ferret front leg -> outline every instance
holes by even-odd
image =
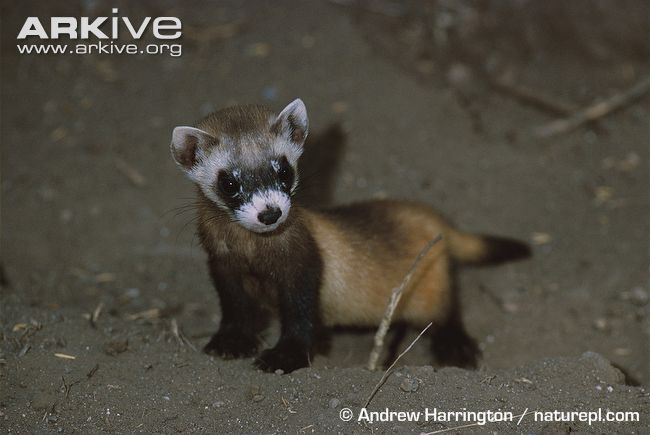
[[[318,321],[318,300],[319,282],[318,277],[308,272],[293,282],[279,289],[279,304],[281,320],[281,336],[275,347],[266,350],[256,359],[255,364],[260,369],[271,372],[281,369],[286,373],[309,365],[309,354],[313,344],[315,331]]]
[[[255,301],[249,293],[245,291],[241,274],[236,271],[229,270],[228,265],[221,264],[216,260],[210,259],[209,264],[211,277],[218,293],[220,301],[222,317],[219,329],[204,349],[206,353],[224,358],[241,358],[253,356],[257,353],[258,345],[258,334],[260,330],[259,321],[264,317]]]

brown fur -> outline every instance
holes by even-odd
[[[289,219],[279,230],[269,234],[255,234],[230,221],[204,196],[199,214],[199,226],[205,248],[216,253],[240,256],[247,262],[256,263],[280,251],[290,255],[293,244],[300,244],[306,228],[315,240],[323,260],[324,266],[320,298],[322,321],[327,325],[377,325],[383,315],[392,290],[400,284],[415,258],[428,241],[441,234],[444,238],[436,244],[420,264],[395,314],[396,320],[403,320],[416,325],[424,325],[431,321],[444,323],[450,310],[452,281],[450,274],[451,257],[469,252],[473,255],[481,246],[480,238],[459,232],[427,207],[405,201],[374,201],[317,211],[293,206]],[[256,285],[250,285],[250,289],[258,289],[254,294],[266,305],[273,305],[274,291],[265,294]],[[291,268],[295,258],[280,266]]]
[[[242,106],[221,110],[198,123],[201,133],[183,126],[174,130],[172,148],[176,161],[197,184],[199,197],[198,230],[201,242],[207,252],[210,273],[221,301],[222,317],[220,328],[205,347],[206,352],[224,357],[244,357],[256,354],[259,333],[264,326],[264,306],[280,314],[281,337],[274,348],[263,350],[254,365],[267,371],[283,370],[287,372],[308,365],[308,358],[319,324],[333,325],[374,326],[381,321],[393,289],[399,286],[421,250],[439,234],[442,238],[420,262],[395,312],[394,320],[421,326],[433,321],[432,350],[437,360],[444,364],[475,366],[480,351],[463,326],[453,276],[455,263],[497,263],[529,256],[529,247],[516,240],[460,232],[426,206],[404,201],[370,201],[320,210],[303,208],[283,202],[282,220],[258,233],[251,222],[265,222],[258,204],[239,215],[242,204],[263,189],[280,189],[285,196],[293,193],[295,185],[281,179],[289,170],[271,169],[281,157],[295,172],[308,130],[306,111],[301,100],[295,100],[276,117],[262,106]],[[217,182],[218,178],[229,184],[228,164],[248,173],[240,177],[238,193],[233,194]],[[203,147],[214,147],[208,157],[201,153],[199,166],[194,169],[197,143]]]

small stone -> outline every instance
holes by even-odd
[[[220,408],[224,406],[226,404],[222,401],[218,400],[218,401],[213,402],[211,406],[214,408]]]
[[[542,245],[550,243],[552,241],[552,237],[550,234],[543,232],[533,232],[531,235],[531,239],[534,244],[537,245]]]
[[[261,58],[266,57],[270,54],[271,48],[270,44],[262,42],[257,42],[250,45],[246,47],[246,54],[251,57],[259,57]]]
[[[59,141],[63,139],[67,136],[68,136],[68,132],[66,128],[64,127],[58,127],[51,132],[50,137],[52,141]]]
[[[436,65],[434,61],[427,59],[423,59],[416,62],[416,68],[419,73],[423,75],[431,75],[435,72],[436,68]]]
[[[505,301],[502,305],[503,310],[507,313],[515,313],[519,311],[519,307],[516,303],[509,301]]]
[[[333,103],[332,102],[331,109],[334,113],[339,114],[347,112],[349,108],[349,104],[347,102],[343,101],[337,101]]]
[[[335,409],[339,407],[341,402],[340,401],[340,400],[336,398],[332,398],[329,402],[329,406],[331,409]]]
[[[64,223],[68,223],[73,219],[73,215],[74,216],[72,211],[68,209],[65,209],[60,212],[60,220]]]
[[[405,392],[415,392],[418,390],[419,386],[419,382],[417,379],[413,378],[409,378],[407,377],[402,381],[400,385],[400,389]]]
[[[599,331],[606,331],[608,328],[608,323],[606,319],[604,318],[596,318],[594,322],[594,328]]]
[[[635,287],[630,292],[632,301],[640,305],[647,304],[650,298],[650,297],[647,291],[645,290],[641,287]]]
[[[609,186],[597,186],[594,193],[595,198],[594,199],[595,205],[599,206],[603,205],[609,202],[613,199],[615,192],[613,187]]]
[[[632,349],[619,347],[614,349],[614,353],[619,356],[627,356],[631,354],[633,352],[630,350]]]
[[[262,90],[262,95],[265,100],[270,101],[274,101],[278,99],[278,90],[277,86],[273,85],[266,85]]]
[[[56,423],[58,421],[58,417],[55,415],[48,415],[47,420],[48,423]]]
[[[252,397],[253,402],[258,402],[262,401],[265,397],[261,394],[257,394]]]
[[[469,68],[465,65],[461,63],[455,63],[451,65],[447,71],[447,79],[449,83],[453,86],[457,87],[461,87],[465,85],[471,78],[471,72]]]
[[[107,342],[104,346],[104,351],[107,355],[114,356],[124,352],[128,349],[128,339],[117,339]]]
[[[312,35],[304,35],[301,39],[301,44],[303,48],[308,49],[312,48],[315,44],[316,40],[315,39]]]
[[[275,370],[275,374],[279,375],[283,375],[284,374],[284,370],[280,369],[276,369],[278,370]]]

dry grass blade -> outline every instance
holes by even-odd
[[[490,85],[500,92],[512,97],[525,104],[532,106],[549,113],[561,116],[567,116],[574,112],[577,108],[573,104],[569,104],[541,93],[537,90],[514,83],[510,80],[503,78],[495,78],[489,80]]]
[[[458,431],[458,430],[472,427],[483,426],[485,425],[485,423],[481,424],[482,423],[474,422],[476,423],[471,423],[458,426],[452,427],[447,428],[420,434],[423,435],[431,435],[454,431]],[[519,418],[517,425],[520,424],[523,417],[536,411],[529,411],[527,408],[524,413],[517,415],[513,416],[513,419]]]
[[[161,313],[159,308],[152,308],[140,312],[127,315],[126,318],[131,321],[143,319],[148,320],[152,320],[157,319],[161,317]]]
[[[54,356],[58,358],[73,360],[77,359],[76,358],[76,356],[66,354],[62,353],[54,353]]]
[[[192,349],[193,351],[197,351],[196,347],[193,344],[184,334],[179,328],[177,320],[174,317],[171,321],[171,331],[174,336],[178,342],[181,346],[186,345]]]
[[[363,407],[363,408],[367,408],[370,402],[380,388],[386,380],[390,374],[392,369],[403,356],[410,351],[413,346],[432,325],[431,321],[419,334],[411,343],[395,360],[388,368],[384,373],[382,377],[373,390],[367,399]]]
[[[370,354],[367,367],[372,371],[376,370],[377,362],[383,348],[384,340],[389,328],[396,308],[405,289],[408,285],[415,271],[423,259],[433,247],[437,243],[443,238],[440,234],[427,243],[427,244],[420,252],[414,261],[399,287],[395,288],[392,293],[384,315],[382,319],[375,335],[373,348]]]
[[[134,186],[139,187],[144,187],[147,183],[146,179],[140,172],[130,165],[124,160],[120,158],[115,158],[115,166]]]
[[[96,328],[97,322],[101,313],[104,305],[101,301],[90,316],[90,323],[93,328]]]

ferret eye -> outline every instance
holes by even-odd
[[[285,157],[283,157],[280,162],[279,161],[280,166],[277,172],[278,177],[284,188],[288,190],[292,187],[294,180],[294,171],[293,169]]]
[[[224,171],[220,171],[218,177],[218,185],[220,190],[226,195],[230,196],[234,196],[239,193],[240,187],[239,182],[231,175]]]

